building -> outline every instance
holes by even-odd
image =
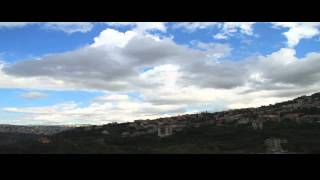
[[[281,153],[288,152],[282,148],[281,144],[286,143],[287,143],[287,140],[282,140],[278,138],[269,138],[265,140],[265,144],[267,147],[267,151],[273,153]]]
[[[303,114],[304,113],[288,113],[290,114],[285,114],[283,117],[283,119],[287,119],[297,121],[295,122],[299,122],[301,117]]]
[[[306,122],[310,122],[319,121],[320,119],[320,114],[315,114],[313,115],[304,115],[300,117],[300,121]]]
[[[263,122],[262,121],[258,121],[254,120],[253,122],[252,120],[252,126],[254,130],[262,130],[263,128]]]
[[[147,132],[147,134],[152,134],[157,132],[157,129],[155,129],[151,128],[153,129],[148,129]]]
[[[262,118],[266,120],[271,121],[280,122],[280,115],[278,114],[263,114],[258,117],[261,118]]]
[[[237,121],[237,123],[238,125],[243,124],[248,124],[249,123],[249,119],[248,118],[244,118]]]
[[[101,133],[105,135],[109,135],[109,132],[107,130],[103,130]]]
[[[158,128],[158,136],[160,137],[164,137],[172,135],[173,130],[172,126],[168,125],[160,125]]]
[[[130,133],[128,132],[122,132],[121,135],[122,137],[126,137],[130,135]]]

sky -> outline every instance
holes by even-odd
[[[0,124],[39,125],[105,124],[112,122],[124,122],[142,119],[150,119],[206,111],[213,112],[237,108],[258,107],[288,100],[303,95],[307,95],[320,91],[320,23],[316,22],[40,22],[0,22]]]

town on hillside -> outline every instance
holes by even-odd
[[[217,126],[232,125],[237,126],[246,125],[251,127],[255,130],[262,130],[265,122],[272,122],[279,123],[283,121],[291,121],[297,123],[316,123],[320,122],[320,93],[317,93],[310,96],[304,96],[288,101],[266,106],[262,106],[257,108],[249,108],[237,109],[213,113],[205,112],[194,114],[188,114],[171,117],[161,118],[153,120],[135,120],[134,122],[120,123],[121,124],[114,123],[111,125],[119,127],[125,127],[123,132],[121,132],[121,137],[134,137],[149,134],[156,134],[160,137],[165,137],[181,131],[185,128],[199,128],[200,126],[213,125]],[[108,131],[103,129],[102,126],[88,126],[83,128],[87,131],[94,129],[101,129],[102,134],[109,135]]]
[[[24,126],[0,125],[0,132],[14,132],[32,134],[36,134],[51,135],[77,128],[83,129],[84,131],[97,130],[101,130],[101,134],[108,135],[111,133],[103,127],[121,128],[120,136],[125,138],[129,137],[133,137],[150,134],[155,134],[161,138],[169,136],[186,128],[198,128],[201,126],[211,125],[220,126],[230,125],[237,126],[249,126],[255,130],[262,130],[265,122],[272,122],[279,123],[283,121],[291,121],[297,123],[307,122],[311,123],[320,121],[320,93],[317,93],[310,96],[302,96],[292,100],[271,105],[258,107],[259,108],[249,108],[237,109],[213,113],[205,112],[194,114],[187,114],[170,117],[160,118],[152,120],[135,120],[134,122],[118,123],[113,123],[100,126],[94,125],[72,126]]]

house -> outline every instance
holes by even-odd
[[[258,116],[260,117],[258,118],[261,118],[265,120],[271,121],[280,122],[280,115],[278,114],[262,114]]]
[[[122,132],[121,135],[122,137],[126,137],[130,135],[130,133],[128,132]]]
[[[237,121],[237,123],[238,125],[243,124],[248,124],[249,123],[249,119],[247,118],[243,118]]]
[[[278,138],[269,138],[265,140],[265,145],[267,146],[267,150],[268,152],[277,153],[281,153],[288,152],[282,148],[281,144],[286,143],[288,143],[287,140],[282,140]]]
[[[142,126],[145,128],[157,128],[157,125],[155,124],[146,124]]]
[[[259,121],[256,120],[252,121],[252,126],[254,130],[260,130],[258,129],[262,130],[263,128],[263,121]]]
[[[228,123],[233,122],[237,120],[240,120],[241,119],[243,115],[241,114],[235,114],[237,115],[228,116],[230,117],[226,118],[226,122]]]
[[[148,129],[147,132],[148,134],[152,134],[157,132],[157,129],[155,128],[151,129]]]
[[[302,103],[293,103],[291,104],[284,105],[281,107],[285,108],[296,109],[302,105]]]
[[[103,130],[101,133],[105,135],[109,135],[109,132],[107,130]]]
[[[160,126],[159,126],[157,130],[158,132],[158,136],[162,138],[163,137],[169,136],[172,135],[173,131],[173,130],[172,126],[168,125],[162,125]]]
[[[316,114],[312,115],[304,115],[299,117],[300,121],[309,122],[316,121],[320,120],[320,114]]]
[[[286,119],[293,120],[299,122],[301,117],[303,114],[304,113],[289,113],[287,114],[286,114],[281,118]]]

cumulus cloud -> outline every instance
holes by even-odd
[[[268,56],[260,58],[260,62],[256,69],[262,73],[264,78],[270,81],[271,84],[281,83],[285,84],[305,86],[312,85],[319,82],[318,80],[320,75],[318,70],[320,67],[320,53],[308,53],[305,57],[300,59],[295,56],[295,49],[284,48]]]
[[[174,67],[180,77],[174,82],[182,86],[187,86],[191,84],[203,88],[223,88],[227,89],[244,86],[247,82],[259,87],[259,84],[275,84],[277,83],[299,85],[308,85],[317,82],[318,74],[318,54],[309,54],[305,58],[299,59],[295,56],[295,49],[285,48],[266,56],[261,56],[254,59],[238,61],[216,60],[232,51],[230,47],[226,45],[196,42],[196,49],[175,44],[172,40],[167,38],[159,40],[132,31],[128,31],[123,33],[115,30],[107,29],[98,36],[93,44],[78,50],[65,53],[49,55],[37,60],[22,61],[4,68],[6,75],[22,77],[43,78],[49,77],[77,87],[110,91],[129,91],[140,90],[144,88],[157,87],[163,82],[163,78],[156,81],[147,81],[142,77],[147,76],[140,73],[139,69],[146,67],[155,67],[154,71],[160,69],[166,64],[171,64],[165,68]]]
[[[39,120],[50,120],[56,123],[77,121],[82,122],[86,120],[97,124],[115,121],[128,121],[136,119],[144,119],[189,112],[196,110],[220,110],[224,108],[254,107],[265,104],[283,101],[298,95],[315,91],[320,87],[320,53],[310,53],[302,58],[298,58],[294,49],[290,48],[284,48],[265,56],[258,56],[238,61],[231,61],[225,58],[232,50],[227,44],[205,43],[196,41],[190,46],[178,45],[169,38],[156,38],[147,33],[143,33],[131,30],[122,32],[112,29],[107,29],[94,39],[94,43],[78,50],[45,56],[39,59],[18,62],[12,64],[0,66],[0,86],[23,87],[37,86],[42,81],[47,88],[53,87],[85,89],[90,90],[98,90],[107,92],[105,96],[97,97],[86,107],[81,107],[75,102],[46,107],[6,108],[6,112],[20,112],[24,114],[24,118]],[[129,92],[137,92],[142,95],[139,99],[128,95]]]
[[[319,22],[274,22],[273,25],[278,28],[286,28],[289,30],[283,33],[283,35],[286,36],[286,37],[288,41],[287,42],[288,47],[294,47],[299,43],[301,39],[308,39],[316,36],[319,35],[320,31],[319,32],[320,24]]]
[[[3,69],[8,75],[22,77],[31,77],[44,78],[49,77],[78,87],[112,91],[127,90],[131,90],[135,88],[149,87],[149,83],[140,78],[139,69],[146,67],[152,67],[162,65],[166,63],[172,63],[182,67],[186,73],[192,73],[196,67],[191,65],[197,65],[206,66],[204,60],[216,56],[223,56],[223,52],[229,53],[230,49],[228,46],[220,46],[215,44],[214,48],[210,48],[206,51],[192,49],[175,44],[171,39],[163,39],[159,41],[146,35],[139,34],[129,31],[122,33],[115,30],[107,29],[100,34],[92,45],[75,51],[59,54],[48,55],[40,59],[17,62],[17,63]]]
[[[137,33],[133,31],[128,31],[123,33],[113,29],[108,28],[100,33],[100,35],[94,38],[94,43],[90,46],[95,47],[104,46],[107,48],[119,47],[121,48],[125,46],[129,41],[130,40],[137,35]]]
[[[70,84],[66,85],[63,81],[55,79],[51,77],[24,77],[20,77],[9,75],[8,74],[4,72],[4,68],[9,65],[8,64],[2,61],[0,61],[0,87],[3,88],[30,88],[41,90],[51,89],[54,90],[61,90],[72,89],[76,88],[74,87]]]
[[[47,96],[47,94],[39,92],[33,91],[31,92],[29,92],[21,94],[21,98],[22,97],[26,99],[32,99],[30,100],[39,99],[46,98]]]

